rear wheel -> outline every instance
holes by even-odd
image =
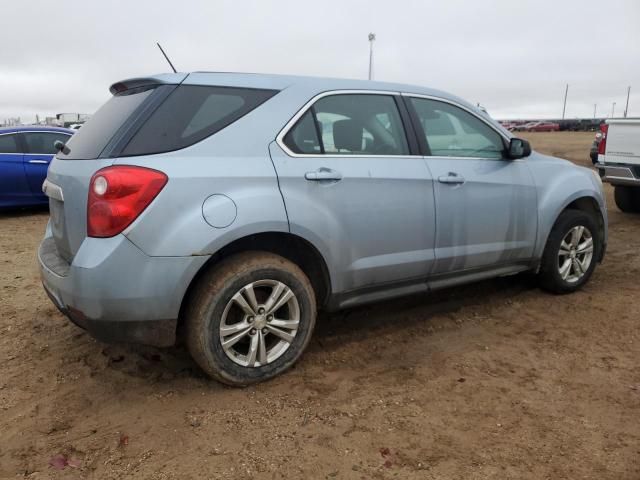
[[[293,365],[307,346],[314,328],[316,316],[316,306],[314,292],[308,279],[298,266],[280,256],[264,252],[246,252],[231,257],[218,264],[201,279],[189,301],[185,317],[187,345],[194,359],[208,375],[228,385],[244,386],[272,378]]]
[[[596,266],[598,255],[602,247],[602,240],[597,221],[594,214],[577,210],[566,210],[559,217],[550,234],[544,251],[539,275],[541,286],[547,290],[556,293],[568,293],[578,290],[589,280]]]
[[[616,206],[622,211],[626,213],[640,213],[640,189],[635,187],[615,185],[614,195]]]

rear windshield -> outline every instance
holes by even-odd
[[[79,130],[67,144],[69,150],[68,154],[58,153],[60,159],[90,159],[123,156],[145,155],[178,150],[194,144],[226,127],[251,111],[277,93],[273,90],[186,85],[174,86],[163,85],[154,89],[149,87],[131,90],[115,95]]]
[[[114,96],[95,113],[67,143],[68,153],[59,152],[57,156],[62,159],[94,159],[98,158],[109,142],[131,116],[151,94],[153,89],[147,88],[145,89],[133,89]]]

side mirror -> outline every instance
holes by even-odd
[[[517,159],[526,157],[531,154],[531,148],[530,143],[526,140],[519,138],[511,138],[508,149],[508,159]]]
[[[62,152],[63,154],[67,154],[71,151],[70,150],[66,145],[65,143],[57,139],[54,143],[54,147],[58,152]]]

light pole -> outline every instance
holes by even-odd
[[[624,118],[627,118],[629,102],[630,90],[631,87],[629,85],[628,89],[627,94],[626,104],[624,112]]]
[[[370,45],[369,65],[368,78],[370,80],[372,80],[373,74],[373,44],[376,39],[376,37],[375,33],[369,33],[368,38]]]
[[[594,104],[594,110],[593,117],[595,120],[596,116],[597,104]]]
[[[613,102],[612,105],[612,111],[611,118],[613,118],[615,114],[615,110],[616,102]]]
[[[562,118],[564,121],[565,116],[566,106],[568,90],[569,85],[567,84],[566,86],[564,98],[563,110],[562,114]]]

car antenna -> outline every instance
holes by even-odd
[[[171,67],[174,73],[177,73],[177,71],[170,60],[160,44],[157,41],[157,45],[160,50],[167,61]]]

